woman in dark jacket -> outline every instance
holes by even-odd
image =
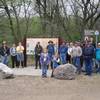
[[[0,49],[1,61],[3,64],[8,65],[8,59],[10,52],[8,47],[7,46],[6,41],[3,41],[2,46]]]

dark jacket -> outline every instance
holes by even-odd
[[[35,50],[35,55],[40,55],[41,54],[43,50],[41,45],[37,46],[39,45],[36,45]]]
[[[93,58],[95,53],[95,49],[94,46],[90,45],[91,46],[85,46],[83,49],[83,57],[86,58]]]
[[[5,50],[2,46],[0,49],[0,55],[3,56],[9,56],[10,55],[10,51],[8,47],[5,48]]]

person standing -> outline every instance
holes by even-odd
[[[92,74],[93,61],[94,53],[95,50],[93,44],[92,46],[90,42],[88,42],[84,45],[86,46],[83,48],[83,58],[85,63],[85,67],[86,75],[87,75],[91,76]]]
[[[72,54],[73,46],[74,48],[73,42],[70,42],[68,49],[69,61],[69,63],[72,63]]]
[[[53,55],[55,54],[55,50],[54,46],[53,41],[49,41],[47,46],[47,50],[50,60],[51,69],[53,69],[53,62],[52,64]]]
[[[94,40],[93,37],[90,37],[90,42],[96,49],[96,45]]]
[[[40,43],[39,41],[36,45],[35,50],[35,69],[37,69],[39,63],[39,67],[41,70],[40,57],[40,56],[43,50],[42,45],[41,47]]]
[[[71,62],[70,59],[71,61],[71,57],[68,53],[68,51],[67,49],[66,59],[67,63],[71,63]],[[66,44],[67,48],[71,47],[70,46],[70,43],[68,41]]]
[[[59,49],[60,59],[61,60],[61,64],[66,64],[67,62],[66,57],[67,59],[67,55],[68,47],[67,47],[65,42],[63,42]]]
[[[98,45],[96,49],[96,58],[98,65],[96,72],[96,73],[100,73],[100,43],[98,43]]]
[[[21,42],[19,42],[19,44],[16,49],[17,51],[17,58],[18,68],[21,64],[22,67],[24,67],[24,56],[23,51],[24,53],[24,47],[23,47]]]
[[[3,41],[2,46],[0,49],[1,61],[3,64],[8,65],[8,60],[10,53],[9,49],[7,45],[6,41]]]
[[[50,61],[48,53],[46,49],[45,48],[42,54],[41,52],[40,61],[40,62],[42,70],[42,75],[43,79],[45,77],[47,77],[47,68],[49,64]]]
[[[16,45],[14,43],[10,49],[10,52],[12,64],[12,68],[16,68],[14,67],[17,66],[17,54]]]
[[[82,52],[82,48],[80,47],[80,43],[79,42],[75,42],[74,47],[72,49],[72,61],[73,65],[75,65],[77,69],[77,73],[80,74],[81,72],[81,63],[80,59],[81,61]]]

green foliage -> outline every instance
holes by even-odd
[[[39,17],[34,17],[30,19],[30,24],[31,22],[29,29],[28,34],[27,32],[27,37],[48,37],[49,35],[49,33],[44,33],[46,34],[42,33],[42,27],[41,22]],[[0,42],[3,40],[7,40],[10,44],[13,40],[14,43],[14,40],[10,30],[9,27],[6,26],[9,26],[8,20],[9,19],[5,18],[4,19],[0,21],[1,22],[0,25],[1,26],[0,29]],[[69,34],[71,34],[72,39],[75,40],[80,39],[79,32],[77,32],[77,30],[75,26],[75,24],[73,20],[72,19],[70,23],[71,23],[69,26],[69,31],[68,29]],[[26,26],[25,25],[24,19],[21,18],[20,20],[20,24],[21,34],[24,35]],[[61,37],[67,40],[69,40],[67,36],[67,33],[63,31],[61,33],[57,33],[60,34]],[[13,21],[15,32],[17,31],[16,28],[17,27],[16,24],[15,20],[13,17]],[[54,37],[59,36],[55,34]]]

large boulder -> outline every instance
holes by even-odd
[[[7,78],[13,78],[14,74],[13,75],[13,70],[6,65],[2,63],[0,63],[0,78],[4,78],[2,79]]]
[[[53,74],[54,78],[60,79],[71,80],[75,79],[76,75],[76,67],[74,65],[70,64],[64,64],[66,65],[61,65],[59,66],[55,69]]]

